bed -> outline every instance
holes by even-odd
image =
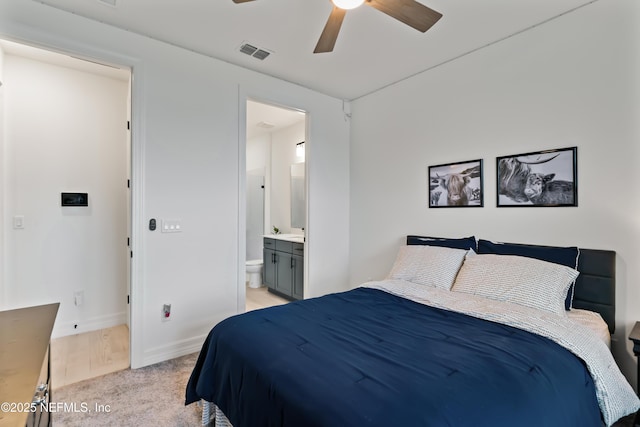
[[[215,425],[252,426],[593,426],[612,425],[616,420],[638,410],[640,402],[616,365],[608,348],[608,339],[615,327],[615,252],[609,251],[498,243],[471,237],[458,240],[408,235],[386,280],[365,283],[355,289],[234,316],[217,324],[207,337],[186,388],[186,405],[201,400],[216,413]]]

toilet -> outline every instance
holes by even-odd
[[[260,288],[262,285],[262,275],[263,259],[259,259],[255,260],[246,260],[246,273],[250,288]]]

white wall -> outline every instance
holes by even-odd
[[[640,267],[637,244],[640,239],[640,198],[638,194],[640,146],[640,89],[639,85],[640,5],[636,0],[598,2],[358,100],[352,103],[351,196],[351,280],[352,286],[370,278],[381,278],[388,272],[406,233],[451,237],[474,236],[502,241],[608,249],[617,251],[617,323],[613,352],[627,377],[634,383],[636,366],[627,336],[635,321],[640,319]],[[496,208],[495,157],[500,156],[577,145],[579,208]],[[454,209],[428,209],[427,166],[484,158],[484,208]]]
[[[247,140],[246,157],[246,171],[261,169],[266,170],[269,166],[271,154],[271,133],[261,135]]]
[[[270,192],[266,190],[271,187],[271,134],[270,133],[255,137],[247,141],[246,150],[246,167],[247,171],[259,169],[264,170],[265,178],[265,191],[264,204],[265,208],[264,215],[264,230],[266,234],[270,230],[271,218],[271,213],[269,208],[271,201],[271,197]]]
[[[126,240],[127,236],[127,175],[126,132],[128,82],[13,55],[6,55],[4,66],[6,107],[5,186],[6,221],[3,226],[6,237],[6,294],[0,303],[5,309],[56,301],[61,302],[53,337],[114,326],[126,322],[127,266]],[[89,197],[89,207],[61,207],[60,192],[87,192]],[[13,216],[23,216],[24,228],[15,230],[12,223]],[[74,292],[83,292],[85,302],[78,306],[74,304]]]
[[[271,133],[261,135],[246,140],[246,165],[247,175],[261,173],[264,178],[263,202],[264,206],[262,218],[262,234],[268,233],[270,228],[270,212],[268,208],[270,205],[270,194],[267,190],[270,186],[271,154]],[[262,238],[258,240],[251,239],[247,237],[246,259],[261,259],[263,245]]]
[[[4,175],[5,163],[4,153],[5,149],[4,144],[5,134],[4,115],[5,105],[4,86],[0,84],[0,189],[3,189],[5,184],[5,179]],[[4,285],[6,272],[4,254],[5,254],[4,247],[4,227],[0,225],[0,302],[5,300],[6,298]],[[0,195],[0,224],[4,224],[5,212],[4,191]],[[4,50],[0,45],[0,83],[4,82]]]
[[[270,193],[271,197],[270,209],[271,213],[271,225],[266,229],[270,232],[273,226],[278,227],[281,233],[299,233],[301,229],[291,229],[291,199],[290,195],[291,181],[291,164],[300,162],[296,157],[296,144],[305,140],[305,123],[303,119],[303,122],[272,133],[271,179]]]
[[[349,124],[344,119],[341,101],[277,79],[54,9],[36,2],[6,0],[0,3],[0,37],[52,48],[133,68],[132,159],[133,234],[132,287],[132,367],[138,367],[199,350],[207,332],[217,322],[244,309],[244,262],[240,263],[245,253],[245,204],[244,197],[246,100],[250,99],[299,109],[308,112],[307,142],[311,160],[307,166],[309,191],[313,198],[309,203],[305,274],[306,295],[313,296],[347,288],[348,279],[349,161]],[[183,232],[171,234],[148,231],[149,218],[181,220]],[[166,323],[161,320],[162,303],[172,303],[172,320]],[[330,177],[323,173],[332,170]]]

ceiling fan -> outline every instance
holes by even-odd
[[[347,10],[356,8],[364,3],[412,27],[421,32],[425,32],[441,18],[442,14],[423,5],[415,0],[331,0],[334,5],[333,9],[323,30],[319,40],[315,48],[314,53],[321,53],[333,51],[342,23],[346,14]],[[233,0],[234,3],[243,3],[255,0]]]

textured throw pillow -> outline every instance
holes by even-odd
[[[462,249],[457,249],[435,246],[418,246],[408,245],[400,248],[395,262],[389,275],[389,279],[399,279],[412,282],[417,284],[428,285],[450,290],[467,253],[467,251]]]
[[[476,250],[476,240],[475,236],[472,236],[464,238],[446,238],[410,235],[407,238],[407,245],[421,245],[436,246],[460,249],[471,249]]]
[[[569,287],[580,273],[576,270],[565,266],[531,258],[509,255],[499,255],[487,254],[467,257],[456,278],[452,291],[467,293],[477,295],[496,300],[505,301],[551,312],[566,317],[565,300]]]
[[[533,258],[562,265],[576,269],[578,268],[579,254],[579,248],[575,247],[559,247],[501,243],[480,239],[478,242],[478,254],[516,255]],[[565,310],[571,310],[574,291],[574,283],[572,283],[567,293],[565,301]]]

